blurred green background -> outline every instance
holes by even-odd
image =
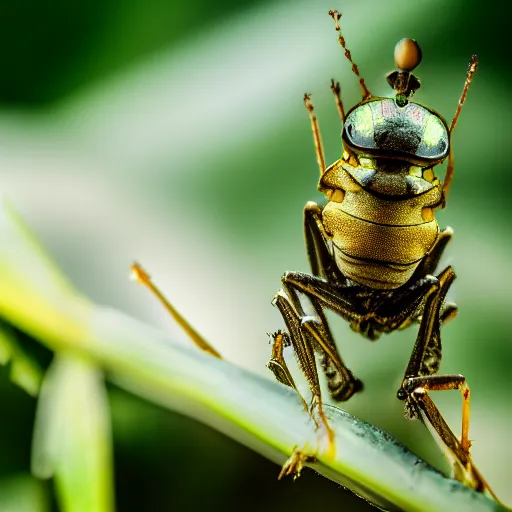
[[[459,276],[450,294],[460,307],[460,316],[445,328],[442,372],[463,372],[471,386],[473,399],[471,433],[475,463],[502,498],[512,504],[510,426],[512,422],[512,347],[509,334],[512,241],[510,223],[510,61],[507,19],[493,2],[403,0],[289,1],[277,0],[173,2],[132,0],[78,3],[25,1],[0,4],[0,187],[79,289],[99,303],[108,304],[170,330],[176,338],[185,339],[153,299],[126,279],[133,259],[141,261],[182,312],[229,360],[271,378],[265,367],[269,352],[266,333],[283,326],[270,301],[284,270],[308,270],[302,235],[302,209],[307,200],[323,201],[316,189],[317,170],[309,124],[302,103],[303,92],[312,92],[322,130],[328,163],[340,157],[339,123],[329,87],[330,77],[340,80],[346,108],[360,101],[358,85],[338,45],[328,8],[341,9],[343,33],[370,90],[376,95],[390,95],[384,74],[393,69],[393,47],[402,36],[418,39],[425,59],[417,72],[424,86],[415,97],[451,120],[463,84],[469,55],[479,53],[480,67],[453,138],[457,168],[447,210],[438,215],[441,226],[451,225],[457,234],[443,262],[453,264]],[[113,424],[117,506],[119,510],[160,510],[226,507],[253,510],[331,508],[368,511],[370,506],[308,471],[297,483],[276,481],[279,468],[205,426],[144,402],[112,386],[109,390]],[[342,355],[366,385],[365,392],[345,405],[349,411],[390,431],[414,451],[443,469],[443,460],[422,425],[405,421],[395,394],[415,340],[413,331],[390,335],[373,344],[355,335],[342,321],[332,320]],[[6,369],[0,369],[0,400],[2,404],[0,476],[0,510],[20,510],[8,506],[24,495],[28,510],[44,511],[56,508],[50,487],[29,477],[30,444],[36,401],[9,382]],[[456,433],[460,429],[460,397],[456,392],[434,396]]]

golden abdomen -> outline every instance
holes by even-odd
[[[423,220],[421,205],[417,204],[413,207],[407,199],[403,201],[388,201],[373,197],[364,201],[367,192],[359,191],[353,199],[349,192],[342,203],[329,202],[324,208],[322,214],[324,229],[334,244],[334,257],[338,267],[346,277],[359,283],[377,289],[389,289],[396,288],[406,283],[411,276],[421,260],[430,250],[438,235],[438,225],[435,219],[427,221]]]

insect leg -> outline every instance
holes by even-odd
[[[132,274],[137,282],[147,287],[162,304],[198,348],[221,360],[222,357],[219,352],[212,347],[188,322],[164,296],[151,280],[150,276],[139,264],[135,263],[131,268]]]
[[[340,356],[333,339],[324,313],[319,298],[305,290],[299,290],[294,285],[293,277],[297,273],[286,273],[282,280],[289,297],[298,305],[298,309],[300,316],[300,323],[303,333],[312,339],[312,345],[322,356],[322,365],[328,380],[328,385],[332,398],[339,401],[346,401],[355,393],[363,388],[362,382],[353,375]],[[315,314],[311,316],[306,315],[300,306],[299,291],[307,296],[311,303]],[[323,279],[305,274],[313,280],[328,284]]]
[[[354,393],[362,389],[362,382],[355,378],[340,356],[329,328],[328,323],[319,300],[311,294],[305,292],[309,299],[316,315],[308,317],[302,316],[302,325],[313,336],[321,350],[323,368],[328,380],[328,386],[334,399],[342,401],[348,400]],[[327,279],[321,282],[329,282],[346,283],[346,278],[340,273],[335,264],[328,248],[321,218],[322,208],[313,202],[308,202],[304,210],[304,232],[308,257],[313,275]],[[291,274],[287,274],[282,282],[286,287],[289,295],[297,302],[298,298],[297,293],[286,279]]]
[[[336,400],[345,401],[354,393],[362,389],[362,382],[355,378],[343,361],[338,351],[321,305],[318,300],[310,296],[310,300],[316,315],[303,319],[303,324],[311,333],[321,347],[322,367],[327,378],[332,397]],[[321,217],[322,208],[313,202],[308,202],[304,210],[304,226],[306,247],[312,273],[316,276],[322,277],[331,282],[346,283],[346,279],[336,267],[328,247]]]
[[[453,235],[453,230],[449,227],[440,233],[428,255],[422,260],[411,277],[410,282],[418,281],[428,275],[433,275],[437,267],[446,247]],[[458,309],[456,305],[452,303],[443,305],[441,316],[441,324],[445,324],[457,315]],[[409,317],[408,321],[399,327],[400,330],[404,329],[414,323],[419,317],[422,311],[418,310],[415,315]]]
[[[452,267],[448,267],[440,273],[436,281],[426,295],[422,318],[419,328],[416,341],[404,376],[404,382],[409,378],[414,377],[432,375],[438,372],[441,358],[440,317],[440,313],[444,298],[455,277]]]
[[[284,348],[290,346],[291,344],[288,334],[281,331],[277,331],[271,335],[272,337],[272,355],[270,360],[267,364],[267,366],[274,374],[277,381],[290,387],[296,391],[301,401],[306,412],[309,411],[308,405],[300,393],[296,385],[289,369],[283,355]]]
[[[462,411],[462,430],[460,444],[461,449],[468,457],[471,444],[469,437],[470,396],[470,390],[463,375],[457,374],[451,374],[447,375],[436,375],[413,377],[408,378],[404,380],[402,387],[405,391],[406,395],[411,395],[419,390],[420,400],[425,391],[432,391],[451,390],[458,389],[461,393],[463,402]]]
[[[434,276],[427,276],[405,289],[398,290],[393,294],[388,294],[371,310],[365,310],[360,303],[364,300],[357,297],[361,291],[361,287],[346,287],[333,285],[322,278],[299,272],[287,272],[283,278],[288,287],[292,288],[304,294],[313,302],[318,302],[321,306],[329,309],[336,313],[347,321],[355,331],[363,333],[371,339],[376,339],[378,333],[371,332],[366,330],[369,320],[382,324],[383,330],[391,331],[400,327],[410,316],[414,314],[424,299],[427,292],[437,280]]]
[[[447,458],[452,464],[454,478],[477,491],[486,493],[492,497],[495,501],[504,506],[505,509],[509,510],[497,496],[485,479],[472,462],[470,454],[463,449],[459,441],[446,423],[439,410],[425,390],[423,393],[418,390],[410,396],[415,401],[415,406],[421,415],[422,421],[440,438],[443,450]]]
[[[453,230],[449,227],[439,233],[439,234],[433,246],[428,254],[421,261],[411,277],[409,282],[413,282],[422,278],[429,274],[434,274],[444,251],[447,245],[453,237]]]
[[[347,280],[337,268],[328,245],[327,238],[322,222],[322,208],[314,202],[310,201],[306,205],[304,209],[304,234],[307,254],[312,274],[316,276],[324,278],[330,282],[336,282],[342,284],[346,284]]]
[[[313,397],[309,413],[315,422],[314,413],[316,409],[323,425],[325,426],[330,446],[333,446],[334,438],[334,434],[329,425],[323,410],[321,392],[316,364],[314,349],[314,342],[308,332],[301,328],[301,324],[300,320],[304,315],[300,303],[295,303],[284,290],[279,290],[274,298],[273,303],[279,310],[283,318],[289,333],[289,336],[301,369],[306,378]]]
[[[439,410],[430,397],[425,388],[418,388],[411,393],[409,406],[414,408],[416,416],[420,416],[423,421],[436,438],[439,438],[443,452],[452,465],[453,471],[452,477],[477,491],[486,493],[492,497],[495,501],[504,506],[505,509],[510,510],[501,501],[492,489],[483,476],[473,464],[471,458],[469,451],[463,448],[461,443],[456,437],[442,416]]]
[[[284,290],[279,290],[272,302],[279,310],[284,320],[290,335],[283,338],[289,340],[292,344],[301,369],[306,378],[313,396],[312,404],[309,408],[300,394],[301,399],[306,410],[318,429],[319,425],[314,414],[316,408],[322,423],[326,429],[329,454],[334,452],[334,433],[327,422],[322,405],[321,394],[312,341],[307,334],[300,329],[299,315],[290,299]],[[307,442],[302,448],[295,447],[291,455],[282,467],[278,479],[291,475],[295,478],[299,477],[304,466],[308,462],[316,460],[316,450],[311,450]],[[280,366],[285,368],[284,384],[293,382],[293,387],[297,390],[282,356],[274,357],[276,348],[275,341],[279,342],[279,336],[274,337],[273,360],[280,360]],[[279,382],[283,376],[274,365],[271,369]],[[277,347],[278,351],[283,351]]]
[[[455,275],[449,266],[438,277],[437,283],[433,284],[427,295],[422,318],[416,342],[397,397],[405,402],[406,417],[410,419],[421,419],[433,434],[453,468],[454,478],[479,491],[487,489],[492,493],[484,479],[472,464],[470,455],[469,424],[469,408],[470,390],[463,375],[435,375],[438,371],[441,358],[441,342],[440,338],[441,306]],[[463,397],[462,418],[462,433],[460,442],[455,436],[428,394],[428,390],[445,390],[447,389],[459,389]]]

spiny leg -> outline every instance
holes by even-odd
[[[147,287],[162,304],[198,348],[221,360],[222,357],[219,352],[212,347],[189,323],[164,296],[151,280],[150,276],[139,264],[134,263],[131,268],[132,274],[135,280],[139,283]]]
[[[342,359],[338,351],[321,305],[313,296],[309,298],[315,312],[316,317],[305,317],[302,321],[303,326],[308,329],[322,349],[322,366],[328,379],[328,385],[334,400],[346,400],[355,392],[363,388],[362,382],[355,378]],[[325,278],[328,282],[346,283],[346,279],[337,268],[328,249],[321,218],[321,207],[313,202],[307,202],[304,211],[304,233],[308,258],[313,275]],[[297,292],[292,292],[295,296]]]
[[[285,332],[278,331],[271,335],[272,339],[272,356],[267,366],[274,374],[276,380],[294,389],[298,395],[306,412],[309,413],[309,407],[297,388],[283,355],[284,347],[291,344],[289,337]],[[305,464],[316,460],[316,452],[311,451],[307,444],[300,449],[296,446],[288,459],[283,466],[278,476],[278,480],[286,476],[293,475],[294,480],[299,477]],[[313,415],[312,418],[315,423],[316,428],[318,428],[318,423]]]
[[[460,447],[468,458],[471,445],[469,437],[470,401],[470,390],[463,375],[457,374],[449,374],[447,375],[436,375],[413,377],[408,378],[404,380],[402,387],[408,397],[420,389],[420,394],[425,391],[460,390],[462,398],[462,427],[460,443]]]
[[[425,400],[427,390],[460,389],[463,397],[462,422],[462,434],[460,443],[455,437],[444,421],[439,421],[440,412],[433,416],[430,425],[438,434],[443,442],[454,454],[459,463],[466,468],[469,458],[469,404],[470,392],[464,377],[460,375],[435,375],[439,369],[441,357],[441,341],[440,336],[441,306],[448,290],[455,277],[451,267],[447,267],[439,276],[437,282],[433,285],[426,298],[422,319],[418,332],[417,339],[407,367],[401,387],[397,394],[398,398],[406,401],[406,412],[412,418],[416,417],[417,408],[413,405]]]
[[[307,332],[301,328],[300,318],[304,316],[301,310],[297,311],[297,306],[284,290],[280,290],[274,297],[273,303],[279,310],[283,318],[289,333],[290,339],[300,367],[309,385],[312,395],[312,400],[309,412],[315,423],[314,412],[316,410],[320,419],[326,430],[329,446],[329,451],[332,452],[334,447],[334,434],[327,421],[323,408],[321,392],[316,364],[314,349],[314,341]]]
[[[291,341],[301,369],[306,378],[313,397],[309,413],[317,429],[319,425],[314,415],[315,407],[326,430],[329,456],[334,455],[334,434],[328,423],[323,410],[321,397],[321,393],[316,366],[314,353],[311,340],[301,332],[298,315],[285,292],[281,289],[274,298],[273,303],[279,310],[290,333]],[[279,479],[289,475],[294,475],[294,479],[299,477],[304,466],[307,462],[316,460],[317,451],[310,448],[307,442],[302,448],[296,446],[291,455],[283,466],[279,475]]]
[[[441,356],[440,324],[441,320],[441,307],[447,292],[455,277],[452,270],[449,266],[438,277],[438,283],[432,287],[425,302],[423,315],[415,345],[400,389],[397,394],[398,398],[406,401],[406,416],[412,419],[421,418],[430,430],[437,434],[443,451],[453,467],[454,477],[465,484],[479,491],[487,490],[494,496],[487,483],[473,465],[470,456],[469,423],[470,405],[470,390],[463,375],[434,375],[438,372]],[[427,391],[444,390],[459,389],[462,396],[462,431],[460,441],[454,434],[429,396]]]
[[[420,263],[411,277],[409,282],[415,282],[423,278],[428,275],[433,275],[436,270],[447,245],[453,236],[453,231],[449,226],[441,232],[440,232],[432,248],[429,253]],[[457,306],[452,303],[442,305],[441,316],[441,324],[445,324],[457,316],[458,310]],[[400,330],[404,329],[419,319],[421,312],[418,308],[417,315],[410,317],[407,322],[400,326]]]
[[[290,371],[284,358],[284,348],[290,346],[291,344],[288,334],[279,330],[271,335],[272,341],[272,355],[270,360],[267,364],[267,366],[274,374],[277,381],[290,387],[295,390],[302,402],[305,411],[308,412],[309,410],[308,406],[304,398],[303,398],[296,385]]]
[[[316,316],[306,316],[302,318],[302,327],[307,330],[315,340],[321,349],[322,357],[322,365],[325,374],[328,380],[327,384],[332,398],[337,401],[346,401],[354,394],[363,389],[363,383],[355,377],[345,364],[335,346],[325,317],[319,305],[316,309]]]
[[[426,391],[417,389],[411,396],[415,408],[422,420],[433,434],[439,436],[443,445],[442,447],[446,457],[451,461],[453,470],[453,478],[471,487],[477,491],[489,494],[494,500],[500,504],[507,510],[512,510],[504,505],[492,489],[483,476],[473,464],[469,453],[463,450],[459,441],[453,433],[442,416],[439,410]]]
[[[407,367],[404,376],[404,382],[409,378],[433,375],[439,370],[441,355],[440,320],[440,312],[445,297],[448,290],[455,278],[455,275],[451,267],[447,267],[439,275],[426,297],[422,318],[419,328],[416,341]]]

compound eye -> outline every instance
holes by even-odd
[[[353,146],[364,148],[375,148],[374,135],[374,122],[371,108],[367,104],[363,104],[354,109],[347,117],[343,131],[349,143]]]
[[[422,53],[418,43],[413,39],[405,38],[400,40],[395,47],[394,53],[395,63],[398,69],[409,72],[415,69],[420,64],[422,57]]]

